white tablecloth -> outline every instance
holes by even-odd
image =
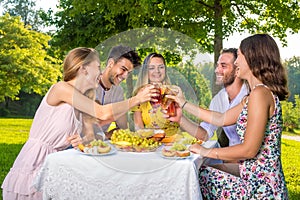
[[[189,159],[175,160],[163,159],[157,152],[145,153],[118,152],[114,154],[106,156],[87,156],[74,149],[70,149],[48,155],[35,181],[34,186],[39,190],[43,191],[43,195],[44,199],[68,199],[72,200],[79,199],[85,200],[92,199],[131,199],[165,199],[178,199],[182,200],[189,199],[202,199],[199,187],[198,176],[198,170],[203,162],[203,158],[193,154]],[[216,141],[207,141],[204,146],[211,147],[216,146]]]

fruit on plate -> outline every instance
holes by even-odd
[[[120,146],[130,146],[133,144],[127,141],[117,141],[113,143]]]
[[[204,141],[202,140],[197,140],[196,143],[200,145],[204,143]]]
[[[154,133],[154,130],[152,129],[140,129],[135,132],[140,136],[140,137],[145,138],[151,137]]]
[[[78,147],[79,150],[83,152],[85,147],[83,144],[79,144]]]
[[[117,149],[125,151],[144,152],[146,152],[153,151],[157,149],[157,147],[161,146],[161,143],[148,138],[141,137],[137,132],[133,132],[128,129],[120,129],[114,131],[111,138],[111,143],[117,147]]]
[[[83,152],[93,154],[101,154],[110,152],[111,148],[111,146],[110,145],[106,143],[101,140],[98,140],[94,139],[94,140],[90,142],[91,143],[85,145],[81,144],[78,145],[79,150],[81,150]]]

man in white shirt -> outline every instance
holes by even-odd
[[[134,68],[140,66],[140,62],[141,60],[137,53],[129,47],[120,45],[114,47],[111,49],[107,60],[106,67],[103,72],[99,80],[99,86],[96,91],[96,100],[99,104],[103,105],[116,102],[123,101],[124,99],[124,93],[122,88],[119,84],[124,80],[127,79],[128,75],[132,72]],[[116,120],[116,124],[117,128],[126,129],[128,128],[128,124],[127,115],[124,115]],[[110,125],[110,124],[101,127],[101,131],[106,132]]]
[[[216,84],[225,86],[213,98],[210,104],[209,110],[214,110],[222,113],[240,103],[243,97],[248,94],[248,89],[246,83],[242,80],[236,76],[236,66],[234,65],[237,55],[237,49],[233,48],[229,48],[222,51],[217,63],[217,66],[215,70],[216,78]],[[211,124],[205,122],[201,122],[200,125],[196,124],[187,118],[183,117],[180,124],[181,128],[185,131],[199,139],[203,140],[207,140],[212,137],[214,132],[219,128]],[[235,145],[241,142],[239,137],[236,132],[236,125],[232,125],[230,126],[222,127],[225,133],[229,140],[229,146]],[[226,146],[226,144],[219,144],[222,146]]]

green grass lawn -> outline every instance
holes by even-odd
[[[29,131],[32,121],[31,119],[6,119],[2,118],[0,121],[0,157],[0,182],[2,183],[5,177],[13,163],[20,150],[27,139],[29,134]],[[289,198],[292,200],[296,200],[300,199],[300,167],[299,163],[300,159],[300,142],[290,140],[282,139],[282,162],[286,180],[289,192]],[[0,199],[2,199],[2,188],[1,191],[1,195]]]

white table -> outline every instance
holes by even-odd
[[[131,199],[165,199],[178,199],[182,200],[189,199],[202,199],[199,187],[198,176],[198,168],[203,164],[203,159],[197,155],[193,154],[190,158],[179,160],[171,160],[162,158],[157,152],[143,153],[118,152],[114,154],[106,156],[87,156],[74,149],[70,149],[48,155],[34,184],[37,189],[43,191],[43,199],[71,199],[69,200],[79,199],[85,200],[92,199]],[[212,147],[216,146],[216,141],[209,141],[205,143],[205,147]]]

